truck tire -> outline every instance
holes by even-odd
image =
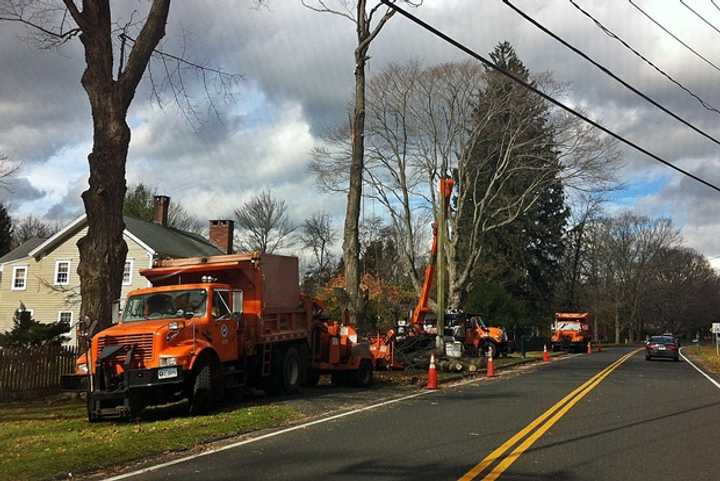
[[[373,379],[373,370],[372,363],[368,359],[362,360],[357,370],[353,372],[353,376],[352,380],[355,387],[361,387],[365,388],[371,386]]]
[[[303,364],[298,351],[295,347],[290,347],[284,354],[282,360],[282,390],[287,394],[294,394],[299,392],[302,379],[302,368]]]
[[[198,362],[193,370],[194,375],[191,381],[189,396],[189,415],[194,416],[207,413],[214,405],[216,401],[221,400],[224,390],[224,386],[222,382],[222,373],[219,365],[206,357],[202,357]]]

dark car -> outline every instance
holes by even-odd
[[[646,360],[650,360],[653,358],[666,358],[673,359],[673,361],[679,361],[679,344],[673,336],[653,336],[646,342]]]

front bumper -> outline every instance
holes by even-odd
[[[95,418],[102,418],[132,416],[138,413],[144,406],[155,405],[175,401],[183,395],[185,385],[190,373],[179,366],[169,366],[161,368],[141,369],[131,369],[119,376],[112,388],[107,387],[104,380],[96,373],[93,378],[93,390],[88,393],[88,409]],[[173,369],[177,372],[175,376],[167,377],[168,371]],[[88,376],[82,376],[86,378],[85,383],[89,382]]]

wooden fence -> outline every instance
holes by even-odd
[[[30,398],[35,396],[55,393],[60,391],[60,378],[62,374],[74,372],[77,353],[76,348],[55,345],[26,348],[0,348],[0,401],[4,401]]]

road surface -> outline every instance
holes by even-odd
[[[478,480],[629,481],[650,479],[708,481],[720,480],[720,390],[685,362],[645,361],[642,351],[630,356],[630,349],[616,349],[553,362],[521,375],[445,389],[278,435],[127,478],[133,481],[186,480],[355,480]]]

